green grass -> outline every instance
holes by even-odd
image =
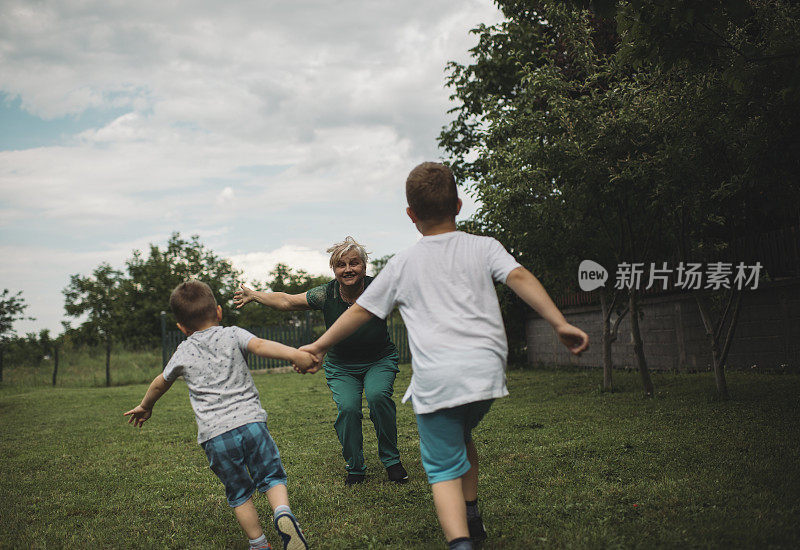
[[[56,383],[56,387],[100,387],[106,385],[105,362],[105,349],[98,347],[61,351]],[[160,371],[162,363],[161,349],[135,350],[113,349],[110,362],[111,382],[113,386],[149,382]],[[35,365],[5,365],[3,372],[3,385],[29,388],[33,387],[52,386],[54,362],[52,358],[48,358]]]
[[[510,397],[498,400],[474,434],[481,458],[480,500],[490,537],[488,548],[795,548],[800,542],[800,376],[729,373],[732,401],[715,402],[711,375],[655,374],[656,398],[642,398],[635,373],[614,373],[621,392],[599,393],[599,371],[510,371]],[[153,418],[140,431],[126,424],[121,413],[141,400],[145,385],[105,388],[0,388],[0,545],[4,548],[189,548],[246,548],[246,541],[225,501],[223,488],[207,467],[205,456],[195,441],[195,425],[185,386],[180,382],[157,404]],[[364,420],[365,452],[370,467],[367,484],[351,488],[343,487],[343,463],[332,425],[336,413],[322,375],[258,374],[255,378],[289,477],[289,498],[313,548],[445,548],[419,458],[417,432],[410,406],[398,405],[399,446],[412,481],[404,486],[389,485],[378,462],[374,433],[368,420]],[[397,386],[397,400],[408,382],[409,367],[404,365]],[[266,519],[269,505],[262,496],[255,504]],[[273,547],[280,548],[273,528],[265,529]]]

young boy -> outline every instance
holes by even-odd
[[[431,486],[438,517],[451,549],[470,549],[473,541],[486,539],[486,534],[477,505],[478,458],[471,432],[489,409],[494,399],[507,395],[504,371],[507,354],[507,342],[493,281],[505,283],[554,327],[561,341],[576,355],[588,347],[588,335],[567,322],[536,278],[524,268],[493,238],[477,236],[457,231],[455,217],[461,207],[453,174],[445,165],[425,162],[411,172],[406,182],[407,214],[423,236],[415,245],[395,255],[351,308],[314,343],[303,348],[321,358],[330,347],[347,336],[372,316],[386,317],[397,304],[408,330],[412,358],[413,376],[402,402],[411,399],[417,419],[422,461]],[[316,372],[316,364],[306,372]]]
[[[266,494],[274,513],[274,524],[283,541],[284,550],[308,549],[296,519],[289,508],[286,477],[277,448],[266,426],[267,415],[260,403],[259,396],[245,359],[247,352],[262,356],[292,361],[297,369],[309,368],[314,362],[313,356],[282,344],[257,338],[239,327],[220,327],[222,312],[207,284],[191,279],[177,286],[170,295],[170,306],[177,320],[178,328],[189,338],[180,344],[162,373],[153,380],[140,405],[124,414],[134,426],[140,427],[151,416],[153,406],[179,376],[183,376],[188,388],[198,427],[198,443],[204,448],[211,468],[225,486],[227,499],[240,525],[250,540],[250,548],[270,549],[251,498],[256,489]]]

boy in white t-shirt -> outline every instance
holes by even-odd
[[[370,286],[349,310],[314,343],[301,349],[311,352],[319,361],[330,347],[346,337],[374,315],[385,319],[397,305],[408,330],[413,372],[412,379],[403,401],[412,401],[418,424],[422,462],[431,485],[437,514],[450,548],[459,550],[472,548],[472,542],[486,539],[486,533],[477,506],[478,457],[470,433],[489,409],[493,399],[507,395],[504,372],[507,355],[507,341],[493,282],[504,282],[554,327],[561,341],[576,355],[588,348],[588,337],[583,331],[567,323],[538,280],[515,260],[496,239],[457,232],[455,217],[461,206],[452,172],[442,164],[426,162],[412,170],[406,182],[407,213],[423,236],[416,244],[392,257]],[[316,364],[308,372],[315,372],[320,367]]]

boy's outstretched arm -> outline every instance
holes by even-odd
[[[300,350],[309,352],[315,357],[316,361],[314,366],[308,369],[298,371],[305,373],[314,373],[318,371],[322,363],[322,359],[329,349],[355,332],[356,330],[373,317],[372,313],[357,304],[353,304],[348,310],[343,313],[327,331],[314,342],[308,345],[300,347]]]
[[[296,370],[304,371],[313,366],[315,362],[314,356],[307,352],[273,341],[255,337],[250,339],[247,348],[249,352],[259,356],[264,357],[285,360],[292,362]]]
[[[524,267],[519,267],[511,271],[507,278],[506,283],[517,295],[553,326],[563,344],[569,348],[572,353],[578,355],[588,348],[588,335],[580,329],[568,323],[537,278]]]
[[[130,416],[129,423],[133,423],[135,427],[141,427],[145,421],[151,417],[152,413],[152,409],[157,400],[170,388],[173,382],[168,381],[164,379],[163,374],[159,374],[151,383],[140,405],[124,413],[124,416]]]

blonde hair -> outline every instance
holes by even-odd
[[[367,266],[368,258],[368,253],[363,245],[359,244],[352,236],[347,236],[344,241],[335,244],[326,250],[331,254],[330,259],[330,267],[333,269],[342,256],[353,250],[357,251],[358,254],[365,266]]]

